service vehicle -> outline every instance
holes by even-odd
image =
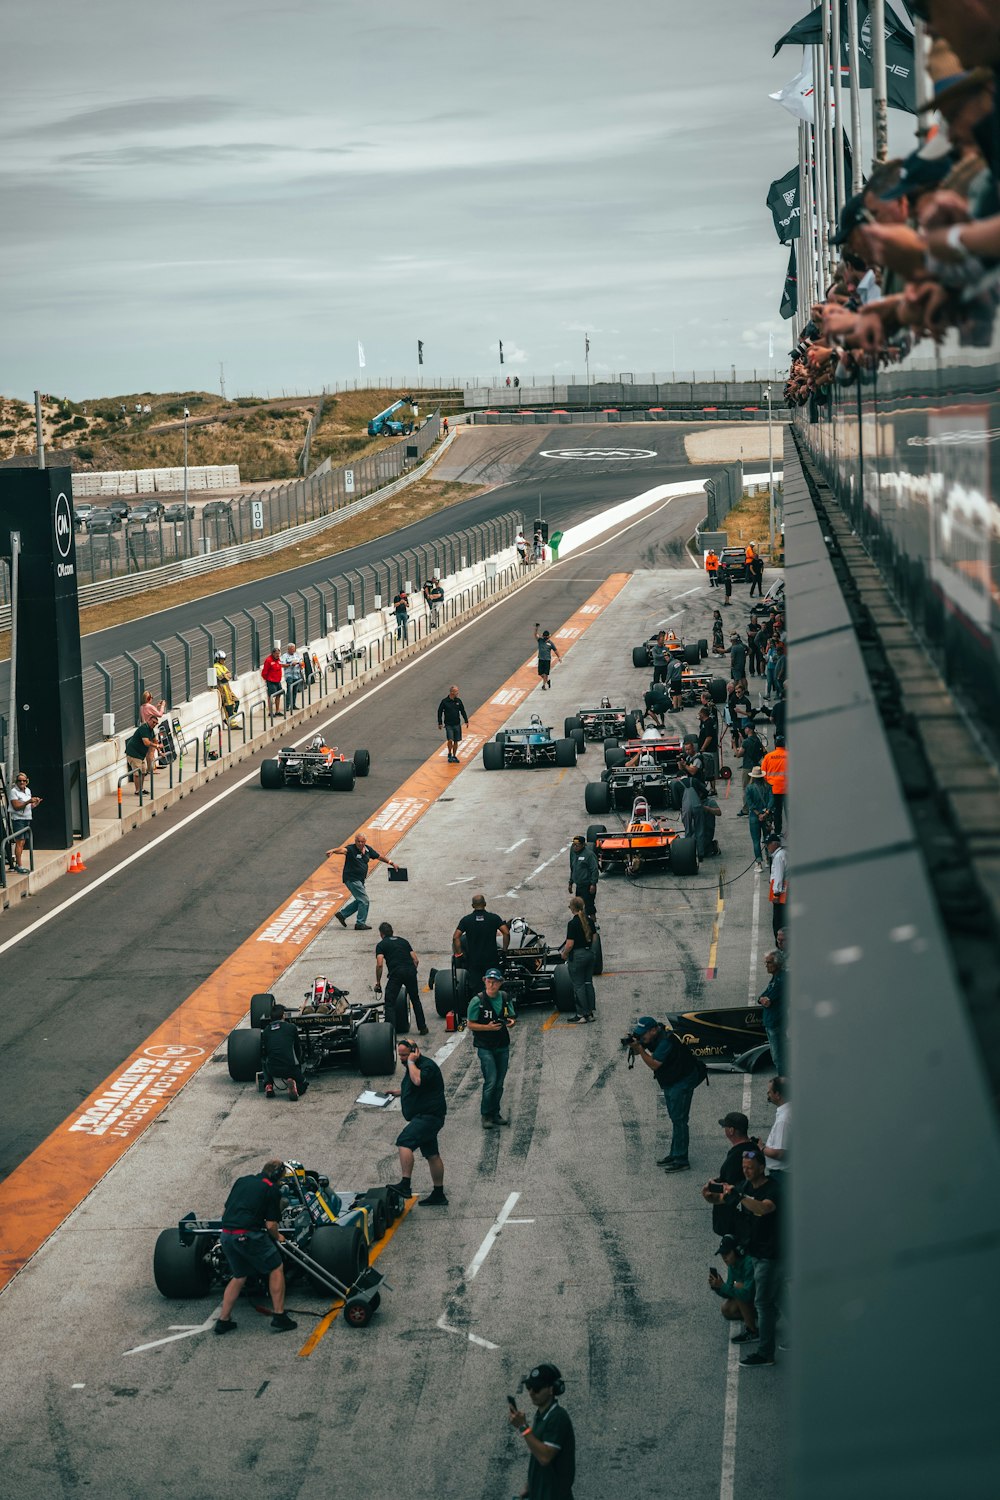
[[[760,1007],[743,1005],[729,1008],[713,1008],[668,1014],[666,1023],[709,1069],[752,1072],[767,1065],[770,1060],[770,1052]]]
[[[508,919],[512,943],[506,952],[498,950],[495,965],[503,974],[503,989],[513,1001],[518,1015],[523,1007],[546,1004],[562,1012],[575,1010],[575,1003],[572,982],[559,948],[549,948],[544,937],[523,916]],[[433,971],[435,1006],[439,1016],[446,1017],[451,1011],[464,1020],[470,998],[464,957],[452,954],[450,969]],[[595,973],[602,973],[603,961],[600,934],[595,933]]]
[[[275,789],[290,785],[309,787],[318,785],[340,791],[352,791],[357,777],[367,777],[370,770],[370,752],[366,749],[356,749],[350,759],[336,747],[327,745],[321,736],[316,736],[306,749],[293,746],[280,748],[277,758],[263,760],[260,767],[260,786],[265,789]]]
[[[674,641],[667,640],[665,644],[670,654],[679,656],[690,665],[695,665],[708,655],[708,641],[704,637],[692,642]],[[662,624],[656,627],[644,643],[632,648],[632,663],[635,668],[646,668],[652,665],[651,648],[665,626]]]
[[[171,502],[164,507],[162,517],[164,521],[173,522],[184,521],[195,514],[195,508],[193,504],[186,505],[182,502]]]
[[[553,738],[552,727],[543,725],[539,716],[534,713],[528,726],[498,732],[494,740],[485,744],[482,751],[484,768],[489,771],[511,768],[568,767],[576,764],[578,750],[577,739],[570,737],[559,739]]]
[[[576,739],[579,753],[584,752],[586,740],[603,741],[605,745],[615,744],[624,739],[634,738],[638,732],[639,711],[630,711],[623,707],[613,707],[609,698],[604,696],[598,708],[580,708],[575,715],[564,720],[564,733],[566,737]]]
[[[349,1003],[349,991],[338,988],[325,976],[317,976],[305,997],[306,1003],[297,1011],[287,1006],[284,1018],[296,1025],[303,1071],[308,1081],[325,1068],[344,1066],[355,1068],[364,1076],[392,1075],[396,1068],[396,1029],[387,1015],[380,996],[357,1003]],[[275,998],[271,993],[257,993],[250,998],[250,1028],[240,1027],[230,1032],[227,1044],[227,1061],[230,1077],[237,1082],[257,1082],[259,1091],[264,1089],[262,1070],[262,1030],[270,1021]]]
[[[384,1277],[369,1266],[369,1252],[404,1211],[406,1201],[391,1186],[355,1191],[331,1191],[329,1178],[294,1161],[287,1161],[278,1184],[281,1194],[281,1215],[277,1225],[285,1240],[277,1246],[285,1261],[286,1279],[322,1296],[345,1297],[344,1320],[352,1327],[365,1327],[380,1304]],[[159,1233],[153,1255],[154,1282],[162,1295],[171,1299],[192,1300],[224,1286],[232,1277],[220,1241],[222,1220],[201,1218],[191,1211],[174,1226]],[[244,1294],[252,1300],[267,1295],[267,1276],[248,1279]]]
[[[733,581],[748,581],[751,575],[747,566],[745,548],[738,546],[723,548],[719,556],[719,575],[728,573]]]
[[[635,800],[629,820],[624,830],[609,833],[604,824],[591,825],[587,831],[588,841],[593,843],[602,875],[618,869],[631,876],[637,876],[644,866],[659,866],[678,876],[696,875],[699,870],[696,840],[684,836],[681,830],[653,817],[647,799],[640,797]]]
[[[683,792],[675,771],[666,764],[654,765],[614,766],[605,769],[599,781],[586,783],[585,792],[585,808],[588,813],[600,815],[615,810],[631,809],[637,797],[644,797],[650,806],[679,810]]]

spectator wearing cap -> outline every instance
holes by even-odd
[[[711,1291],[722,1300],[721,1316],[730,1321],[743,1321],[743,1330],[731,1339],[732,1344],[756,1341],[758,1336],[754,1298],[753,1262],[733,1235],[724,1235],[715,1254],[722,1257],[727,1273],[724,1279],[715,1268],[709,1270],[709,1286]]]
[[[778,1075],[771,1079],[767,1092],[768,1101],[775,1107],[775,1118],[763,1150],[767,1165],[769,1174],[784,1173],[788,1170],[788,1150],[790,1115],[789,1086],[787,1078]]]
[[[773,795],[761,765],[756,765],[749,773],[744,793],[749,829],[757,871],[763,871],[762,839],[770,830],[770,825],[773,814]]]
[[[728,1144],[728,1150],[716,1178],[707,1183],[702,1190],[703,1199],[712,1205],[712,1230],[721,1236],[731,1235],[735,1232],[737,1225],[735,1206],[723,1197],[722,1185],[738,1186],[743,1180],[742,1161],[743,1150],[752,1143],[748,1136],[748,1118],[742,1111],[730,1111],[719,1120]]]
[[[761,1016],[775,1069],[781,1072],[785,1065],[785,963],[784,954],[777,948],[765,954],[765,967],[770,978],[758,1001],[761,1007]]]
[[[571,1420],[557,1400],[566,1388],[560,1372],[553,1364],[544,1363],[533,1368],[520,1384],[528,1391],[535,1410],[529,1426],[527,1415],[514,1404],[508,1412],[509,1424],[521,1433],[530,1453],[527,1484],[520,1492],[520,1500],[573,1500],[573,1484],[575,1477],[575,1435]]]
[[[774,748],[765,755],[761,763],[762,770],[771,790],[773,799],[773,820],[776,833],[781,836],[786,804],[787,774],[787,753],[784,736],[779,734],[775,738]]]
[[[669,1153],[658,1162],[668,1172],[689,1170],[689,1116],[695,1089],[707,1077],[707,1071],[685,1044],[662,1024],[649,1016],[643,1016],[637,1021],[629,1041],[631,1055],[638,1058],[649,1068],[662,1092],[663,1098],[672,1126],[672,1135]]]
[[[779,929],[785,926],[785,908],[787,900],[787,871],[786,850],[780,837],[773,831],[767,835],[767,851],[770,861],[769,898],[772,909],[772,930],[776,938]]]
[[[781,1241],[782,1183],[767,1173],[765,1156],[758,1146],[745,1147],[742,1160],[744,1181],[738,1188],[726,1186],[725,1195],[738,1205],[739,1228],[736,1236],[752,1258],[753,1264],[756,1311],[759,1331],[759,1350],[742,1357],[741,1367],[769,1366],[775,1363],[775,1347],[781,1285]]]
[[[467,1026],[472,1035],[483,1079],[481,1103],[481,1124],[484,1129],[493,1129],[499,1126],[509,1126],[511,1119],[502,1117],[501,1108],[505,1080],[509,1064],[510,1032],[516,1022],[515,1003],[502,991],[503,975],[499,969],[491,968],[486,971],[482,990],[470,1000],[467,1013]]]

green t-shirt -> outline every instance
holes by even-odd
[[[536,1412],[531,1423],[532,1435],[559,1450],[550,1464],[543,1467],[532,1454],[529,1462],[528,1481],[528,1500],[573,1500],[572,1487],[575,1474],[575,1436],[571,1420],[558,1401],[554,1401],[543,1416]]]

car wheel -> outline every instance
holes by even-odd
[[[610,790],[606,782],[587,783],[585,790],[585,805],[587,813],[598,814],[610,812],[612,804]]]
[[[250,1024],[252,1028],[261,1029],[269,1021],[275,998],[271,993],[259,993],[251,996],[250,1005]]]
[[[167,1298],[181,1300],[202,1297],[209,1291],[212,1283],[212,1272],[204,1257],[204,1249],[209,1241],[196,1238],[188,1245],[181,1241],[177,1229],[173,1227],[160,1232],[154,1248],[153,1271],[155,1284],[160,1293]]]
[[[354,1328],[363,1328],[369,1323],[380,1301],[377,1292],[373,1297],[363,1296],[356,1296],[350,1297],[346,1300],[343,1311],[343,1319],[350,1326]]]
[[[699,651],[700,655],[700,659],[705,659],[708,654],[708,641],[704,638],[699,638],[698,643]]]
[[[555,742],[555,763],[557,767],[570,767],[576,765],[577,755],[577,747],[574,739],[560,739]]]
[[[455,1010],[454,988],[452,973],[447,970],[437,972],[434,983],[434,995],[436,1011],[441,1018],[445,1018],[450,1012]]]
[[[397,1035],[405,1035],[409,1026],[409,1010],[406,990],[402,988],[395,1001],[394,1009],[393,1022]]]
[[[572,982],[565,964],[560,964],[553,971],[552,980],[553,998],[556,1009],[563,1014],[575,1010],[575,997]]]
[[[686,644],[683,649],[683,658],[686,663],[690,665],[697,665],[700,661],[701,655],[698,643]]]
[[[507,731],[498,731],[494,738],[494,743],[501,745],[505,745],[509,736]]]
[[[624,766],[627,758],[625,749],[617,744],[613,746],[606,748],[604,754],[605,764],[608,769]]]
[[[353,763],[356,776],[362,778],[369,776],[371,761],[370,752],[366,749],[356,749],[353,755]]]
[[[388,1196],[387,1188],[369,1190],[354,1199],[354,1207],[364,1207],[368,1209],[369,1244],[374,1245],[385,1235],[389,1223]]]
[[[586,831],[586,838],[588,843],[593,843],[597,836],[607,832],[606,824],[601,823],[589,824]]]
[[[368,1264],[368,1248],[363,1231],[358,1224],[342,1225],[320,1225],[314,1232],[308,1244],[304,1248],[307,1255],[332,1277],[346,1288],[352,1287]],[[331,1289],[314,1277],[310,1276],[313,1285],[322,1296],[333,1295]]]
[[[632,654],[633,668],[646,668],[649,664],[649,658],[647,648],[644,644],[643,646],[633,647]]]
[[[572,733],[569,737],[575,743],[577,756],[584,754],[586,751],[585,735],[582,726],[574,729]]]
[[[283,769],[278,759],[267,759],[261,763],[259,772],[260,786],[264,789],[279,789],[285,785],[285,778]]]
[[[358,1070],[366,1077],[394,1074],[396,1068],[395,1029],[391,1023],[387,1022],[363,1022],[357,1026],[355,1037],[355,1057]]]
[[[696,875],[698,871],[698,858],[696,841],[692,838],[683,837],[672,840],[670,847],[669,869],[672,874],[683,877]]]
[[[353,791],[355,784],[355,768],[352,761],[336,762],[331,768],[330,780],[329,785],[333,791]]]
[[[229,1034],[227,1045],[227,1060],[229,1075],[234,1081],[241,1083],[254,1082],[261,1068],[262,1058],[262,1034],[260,1030],[239,1028]]]
[[[504,745],[495,741],[484,744],[482,752],[483,763],[485,770],[490,771],[502,770],[504,765]]]
[[[583,730],[583,722],[578,716],[564,718],[564,735],[568,738],[573,736],[574,730]]]
[[[619,738],[616,736],[605,736],[603,743],[604,749],[613,748],[617,747],[619,744]],[[626,737],[630,737],[627,734],[627,720],[626,723]]]
[[[638,726],[636,714],[626,714],[624,723],[625,737],[630,740],[638,737]]]
[[[724,678],[716,677],[710,680],[709,685],[709,692],[714,702],[720,704],[725,703],[727,694],[727,684]]]
[[[600,975],[603,973],[604,965],[602,940],[599,932],[595,932],[592,946],[594,954],[594,975]]]

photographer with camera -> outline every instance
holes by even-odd
[[[689,1114],[695,1090],[707,1077],[707,1068],[677,1036],[652,1017],[645,1016],[639,1018],[631,1034],[620,1039],[622,1047],[629,1049],[629,1068],[637,1057],[649,1068],[661,1090],[672,1127],[671,1145],[668,1154],[657,1162],[668,1172],[689,1170]]]
[[[749,1139],[748,1132],[749,1120],[742,1111],[730,1111],[718,1121],[724,1132],[729,1148],[716,1178],[706,1183],[702,1190],[702,1196],[712,1207],[712,1230],[723,1237],[735,1235],[739,1224],[737,1205],[725,1197],[726,1185],[737,1187],[744,1181],[742,1161],[743,1150],[758,1143]]]

